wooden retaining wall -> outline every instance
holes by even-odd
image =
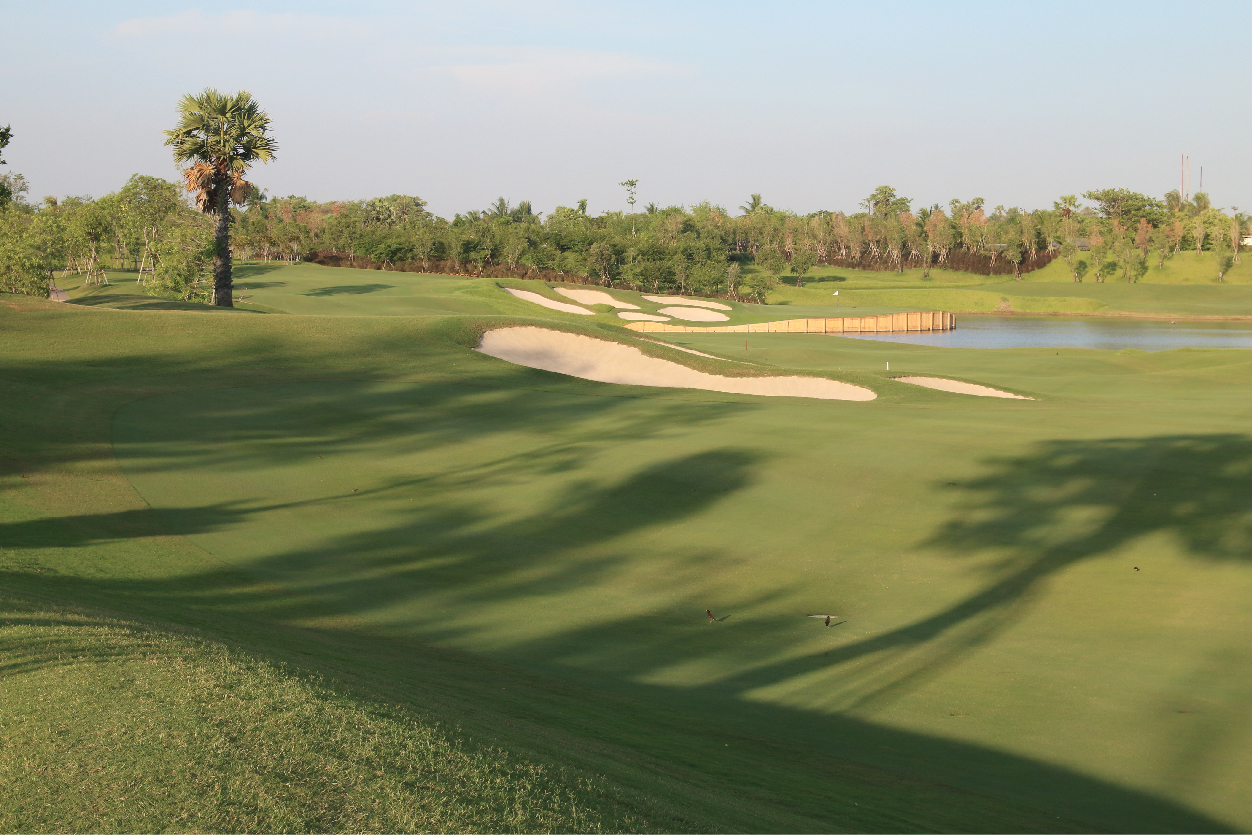
[[[658,322],[633,322],[625,325],[629,329],[642,332],[727,333],[824,333],[828,334],[944,331],[955,329],[955,315],[949,312],[923,311],[863,317],[810,318],[738,325],[710,326],[677,325]]]

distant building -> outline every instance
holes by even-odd
[[[1244,246],[1252,247],[1252,235],[1251,235],[1241,237],[1241,245]]]

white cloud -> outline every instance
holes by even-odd
[[[449,74],[462,83],[491,92],[531,94],[569,88],[591,80],[647,76],[652,77],[671,77],[691,74],[695,69],[688,65],[654,60],[625,53],[580,51],[576,50],[518,50],[495,58],[438,66],[433,69]]]
[[[199,36],[208,35],[230,35],[236,37],[277,37],[336,38],[366,34],[369,29],[358,20],[320,15],[286,14],[268,14],[249,11],[237,11],[206,15],[199,10],[190,10],[166,16],[130,19],[115,25],[108,35],[117,38],[142,38],[156,36],[186,34]]]

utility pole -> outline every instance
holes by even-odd
[[[1185,171],[1185,177],[1184,200],[1185,201],[1189,200],[1189,155],[1186,156]]]

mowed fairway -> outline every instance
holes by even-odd
[[[91,311],[10,299],[0,314],[5,350],[8,539],[0,541],[9,584],[31,594],[196,628],[294,664],[331,665],[368,699],[442,709],[469,734],[546,762],[559,757],[621,791],[601,818],[581,811],[583,828],[1195,831],[1252,828],[1252,644],[1252,389],[1252,352],[962,351],[799,335],[674,335],[674,343],[737,360],[820,373],[876,388],[875,402],[830,402],[613,386],[518,367],[470,351],[480,333],[521,309],[486,292],[413,320],[379,293],[351,293],[351,318]],[[890,373],[946,375],[1029,395],[1034,401],[993,400],[921,389],[889,380]],[[575,820],[513,816],[494,826],[577,828]],[[527,315],[595,333],[596,325],[528,309]],[[692,365],[726,374],[734,366],[691,357]],[[387,308],[371,319],[366,298]]]

